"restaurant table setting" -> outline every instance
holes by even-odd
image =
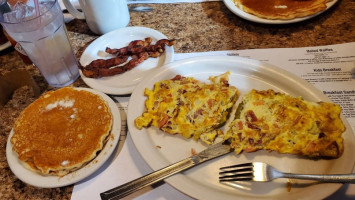
[[[109,199],[114,188],[125,184],[130,191],[119,190],[122,199],[256,199],[355,199],[355,186],[351,184],[310,182],[293,179],[279,179],[268,182],[239,181],[233,185],[219,182],[219,168],[245,163],[262,162],[270,164],[279,171],[290,173],[319,174],[354,174],[355,153],[355,23],[355,4],[352,0],[328,1],[323,10],[314,14],[290,19],[266,19],[244,11],[231,0],[112,0],[106,1],[84,0],[28,0],[28,5],[9,0],[0,0],[0,22],[5,32],[0,47],[0,102],[1,152],[0,199]],[[341,118],[344,124],[344,153],[337,159],[309,159],[295,155],[282,154],[265,150],[237,155],[230,148],[212,153],[211,146],[195,140],[167,134],[155,128],[137,128],[135,121],[145,109],[146,98],[143,94],[153,87],[157,81],[170,79],[177,75],[207,81],[210,76],[219,75],[229,71],[229,84],[236,87],[242,95],[255,88],[263,90],[272,89],[313,101],[333,102],[340,105],[342,110]],[[21,113],[43,93],[64,87],[72,87],[80,91],[88,91],[101,97],[106,103],[112,114],[111,137],[93,160],[81,168],[62,177],[39,174],[22,166],[13,150],[11,138],[14,134],[14,123]],[[105,60],[117,61],[128,59],[121,67],[96,68],[95,63],[109,65]],[[116,56],[127,50],[134,52],[138,42],[144,43],[147,52],[132,53],[128,56]],[[34,16],[24,16],[27,20],[19,21],[13,13],[14,9],[24,9]]]

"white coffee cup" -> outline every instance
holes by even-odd
[[[81,19],[85,19],[91,31],[97,34],[104,34],[113,30],[127,26],[130,20],[129,9],[128,11],[127,0],[79,0],[80,8],[84,11],[82,12],[78,11],[71,3],[70,0],[63,0],[63,3],[71,15],[72,15],[76,18]]]

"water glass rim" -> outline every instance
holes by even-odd
[[[53,9],[53,8],[56,4],[58,0],[52,0],[48,0],[48,2],[52,2],[53,1],[53,4],[50,5],[49,9],[48,9],[44,12],[37,16],[33,18],[25,20],[18,22],[14,23],[16,22],[5,22],[3,19],[3,17],[0,17],[0,23],[5,24],[18,24],[28,22],[35,20],[36,20],[41,17],[45,14],[49,12],[49,11]],[[6,3],[7,3],[7,0],[3,1]],[[2,15],[4,14],[0,12],[0,15]],[[2,6],[1,4],[0,7]]]

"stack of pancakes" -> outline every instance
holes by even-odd
[[[304,17],[312,15],[324,10],[328,7],[325,4],[333,0],[261,0],[263,1],[257,0],[233,0],[236,6],[243,11],[254,15],[261,18],[270,19],[278,19],[285,20],[292,19],[300,17]]]
[[[94,159],[100,150],[102,150],[110,134],[113,120],[109,107],[106,103],[100,96],[84,90],[79,90],[67,87],[54,91],[47,92],[35,101],[24,110],[14,124],[14,133],[11,139],[13,147],[13,151],[17,153],[20,161],[29,169],[44,175],[52,175],[63,176],[86,165],[90,161]]]

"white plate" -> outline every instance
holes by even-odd
[[[4,50],[11,46],[11,44],[9,41],[5,43],[1,45],[0,46],[0,51]]]
[[[164,54],[157,58],[149,58],[131,70],[124,73],[108,77],[104,77],[96,79],[86,77],[80,72],[82,78],[86,84],[93,88],[105,93],[118,95],[125,94],[130,94],[145,75],[155,69],[173,61],[173,57],[174,51],[173,47],[169,47],[167,46]],[[111,58],[111,55],[105,53],[106,47],[115,48],[120,48],[128,45],[128,43],[134,40],[141,40],[148,37],[152,37],[152,44],[161,39],[167,39],[167,37],[158,31],[149,28],[141,27],[127,27],[112,31],[98,38],[88,46],[81,56],[80,63],[84,66],[96,59],[104,59]]]
[[[13,173],[21,180],[26,183],[37,187],[46,188],[51,188],[60,187],[72,184],[77,182],[87,177],[93,173],[101,167],[110,156],[114,150],[119,140],[121,127],[121,117],[118,108],[111,98],[101,92],[96,91],[92,89],[84,88],[75,88],[81,90],[85,90],[101,96],[107,103],[111,111],[113,118],[113,124],[112,128],[111,133],[113,139],[109,139],[104,147],[97,157],[89,163],[84,167],[80,169],[62,177],[54,176],[44,176],[26,169],[20,162],[16,154],[12,150],[12,145],[10,139],[13,134],[13,129],[11,132],[8,139],[6,149],[6,154],[8,163]]]
[[[261,18],[251,14],[245,12],[241,10],[234,4],[233,0],[223,0],[228,9],[238,16],[244,19],[255,22],[267,24],[285,24],[294,23],[306,20],[314,17],[322,13],[327,10],[334,5],[337,1],[338,0],[334,0],[330,2],[326,3],[327,8],[324,10],[313,15],[308,16],[304,17],[287,20],[274,20]]]
[[[152,169],[156,170],[190,156],[192,148],[199,152],[206,148],[200,141],[196,142],[192,139],[185,139],[181,136],[166,134],[153,127],[146,129],[138,130],[134,124],[134,119],[142,114],[144,110],[144,103],[146,99],[143,94],[145,88],[152,89],[155,82],[171,78],[178,74],[185,76],[192,76],[199,80],[208,82],[208,77],[212,75],[218,75],[227,71],[231,72],[229,83],[241,91],[240,101],[242,96],[252,89],[271,89],[297,96],[303,96],[305,100],[316,101],[331,101],[323,93],[304,80],[284,70],[262,62],[239,57],[219,56],[212,56],[208,57],[200,57],[183,60],[169,64],[159,69],[155,75],[144,79],[135,89],[129,102],[128,113],[128,127],[134,143],[139,152]],[[247,182],[241,183],[240,188],[233,188],[229,186],[223,185],[218,182],[218,172],[220,167],[247,162],[257,161],[266,162],[285,172],[326,174],[333,173],[348,173],[352,172],[355,160],[353,155],[355,142],[351,128],[345,118],[342,117],[347,128],[344,134],[344,141],[345,149],[344,153],[340,158],[331,160],[311,160],[292,155],[280,154],[273,152],[261,151],[237,155],[233,153],[212,160],[195,167],[185,172],[166,179],[169,184],[181,191],[197,199],[302,199],[321,199],[336,191],[342,185],[336,184],[292,185],[291,191],[287,193],[286,179],[281,179],[268,183],[257,183]],[[296,183],[304,183],[302,180]]]

